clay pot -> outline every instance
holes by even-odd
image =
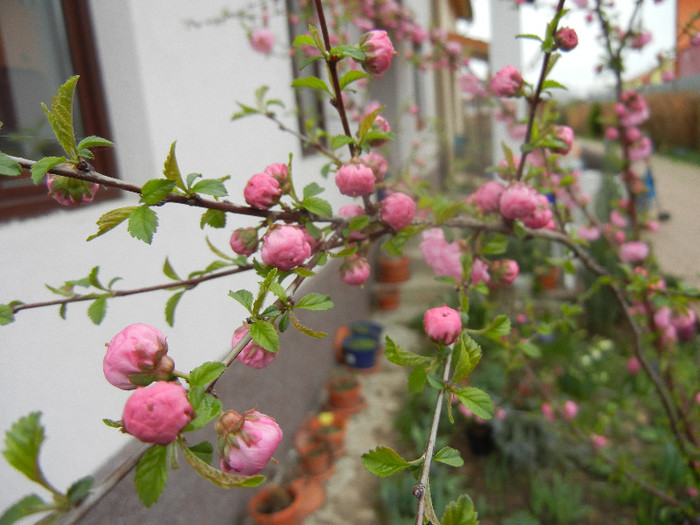
[[[392,311],[398,309],[400,304],[400,291],[397,287],[394,286],[390,287],[383,287],[376,290],[375,295],[375,302],[378,309],[384,311]]]
[[[538,274],[537,277],[539,283],[542,289],[547,290],[553,290],[557,288],[559,280],[560,274],[560,269],[556,267],[551,267],[546,273]]]
[[[344,339],[352,334],[351,328],[347,325],[340,325],[336,330],[334,335],[333,344],[334,354],[337,362],[342,363],[344,362],[344,356],[342,344]]]
[[[410,258],[406,256],[400,257],[378,257],[377,262],[378,269],[377,278],[377,282],[394,283],[406,281],[410,278]]]
[[[333,409],[336,408],[341,409],[353,407],[359,404],[361,400],[360,395],[361,385],[358,379],[352,375],[348,374],[330,379],[326,386],[328,393],[329,408]]]
[[[255,523],[262,525],[302,525],[304,515],[301,508],[301,501],[299,489],[293,486],[287,488],[271,484],[264,487],[253,496],[248,504],[248,513]]]
[[[300,465],[305,475],[319,479],[324,478],[326,474],[329,474],[333,466],[333,459],[331,449],[327,443],[319,442],[315,442],[306,447],[303,452],[300,452]]]
[[[347,417],[342,414],[335,412],[330,411],[324,412],[312,417],[308,421],[308,427],[314,440],[324,443],[327,443],[331,450],[334,458],[336,458],[342,455],[344,451],[344,438],[347,428]]]

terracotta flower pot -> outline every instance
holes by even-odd
[[[349,374],[347,375],[335,377],[328,381],[327,386],[329,405],[332,409],[336,408],[341,409],[353,407],[359,404],[361,400],[360,397],[361,385],[358,379]]]
[[[378,272],[377,277],[377,281],[381,282],[390,283],[402,282],[408,280],[410,276],[410,258],[406,256],[400,257],[379,257],[377,260]]]
[[[392,311],[398,309],[400,304],[400,290],[395,286],[386,287],[378,288],[375,293],[375,303],[378,309],[384,311]]]
[[[347,325],[340,325],[336,330],[334,335],[333,344],[334,354],[337,362],[342,363],[344,362],[344,354],[342,345],[344,339],[352,334],[350,327]]]
[[[286,488],[274,485],[267,485],[255,494],[249,502],[248,507],[249,516],[253,519],[255,523],[262,525],[301,525],[304,515],[301,508],[301,501],[299,489],[293,486]]]
[[[309,419],[308,423],[310,432],[316,441],[324,442],[328,444],[335,458],[339,457],[344,451],[344,439],[347,428],[347,417],[337,412],[327,411],[329,412],[323,412]]]
[[[333,464],[332,452],[328,443],[316,442],[307,447],[300,455],[300,465],[305,475],[317,478],[322,478],[331,471]]]

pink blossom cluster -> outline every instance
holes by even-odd
[[[247,204],[258,209],[266,210],[278,203],[282,195],[289,191],[289,174],[287,165],[278,163],[269,166],[261,173],[256,174],[251,177],[244,188],[244,198]]]
[[[517,96],[520,92],[524,83],[523,79],[518,69],[513,66],[508,65],[499,70],[492,78],[490,84],[491,89],[495,96],[499,97],[508,98]]]
[[[46,182],[48,191],[48,195],[61,205],[67,207],[90,203],[94,200],[95,195],[99,188],[98,184],[71,178],[51,174],[47,174]]]

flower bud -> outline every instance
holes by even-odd
[[[233,232],[230,238],[230,246],[234,252],[240,255],[248,256],[254,253],[257,249],[258,242],[257,229],[253,228],[239,228]]]
[[[539,204],[536,191],[532,188],[522,183],[513,183],[504,190],[499,201],[499,206],[501,214],[508,219],[522,219],[533,214]]]
[[[391,227],[395,232],[409,225],[413,220],[416,209],[416,205],[412,198],[405,194],[398,192],[391,194],[382,201],[380,207],[380,214],[381,220]]]
[[[365,214],[365,210],[362,206],[354,204],[345,205],[338,209],[338,215],[348,217],[353,217]],[[362,240],[366,238],[366,234],[359,231],[351,231],[349,236],[349,240],[353,241]]]
[[[371,168],[374,174],[376,182],[380,182],[384,180],[386,174],[388,169],[388,165],[386,159],[382,156],[374,152],[370,152],[365,154],[359,159],[361,163]]]
[[[280,186],[281,190],[283,194],[288,192],[290,188],[289,174],[289,170],[287,165],[282,163],[275,163],[270,165],[265,168],[264,173],[268,174],[275,178],[278,182]]]
[[[342,194],[354,197],[367,195],[374,191],[375,185],[375,177],[372,169],[366,165],[352,163],[341,166],[338,171],[335,178],[335,182]]]
[[[274,45],[274,36],[271,31],[265,28],[255,28],[250,35],[250,43],[254,50],[263,54],[268,54],[271,52]]]
[[[519,265],[515,260],[509,259],[502,259],[494,262],[492,266],[492,273],[505,284],[512,284],[519,274]]]
[[[564,146],[559,148],[553,148],[554,151],[563,155],[568,154],[572,147],[575,136],[573,129],[568,126],[555,126],[555,134],[557,139],[564,143]]]
[[[48,195],[60,204],[64,206],[74,206],[89,203],[93,201],[95,195],[99,188],[98,184],[89,182],[51,174],[47,174],[47,187],[49,191]]]
[[[107,351],[103,361],[103,371],[106,378],[111,384],[121,389],[130,390],[146,385],[154,381],[169,379],[174,367],[174,361],[166,355],[167,345],[165,337],[159,330],[151,326],[143,324],[134,324],[127,327],[113,337],[107,347]]]
[[[495,95],[499,97],[515,97],[520,91],[524,82],[521,75],[517,69],[513,66],[508,65],[498,71],[491,80],[491,88]]]
[[[302,264],[311,254],[311,248],[305,237],[305,231],[297,227],[289,225],[283,225],[271,229],[263,238],[263,242],[261,252],[261,256],[264,263],[284,271],[292,269]]]
[[[247,183],[244,189],[244,198],[247,204],[258,209],[266,210],[277,203],[282,193],[279,182],[271,175],[266,173],[260,173],[252,176]]]
[[[247,476],[254,475],[261,471],[268,463],[278,446],[283,436],[282,430],[273,418],[254,410],[247,411],[241,414],[233,410],[229,410],[221,415],[215,426],[219,438],[217,442],[217,451],[221,458],[221,468],[224,472]]]
[[[553,217],[548,198],[544,195],[540,194],[536,194],[536,198],[537,206],[530,216],[523,218],[523,222],[528,228],[537,229],[548,227],[552,221]]]
[[[353,255],[346,257],[340,268],[341,280],[347,284],[358,286],[364,284],[367,280],[369,278],[371,269],[367,259],[354,253]]]
[[[462,325],[461,318],[459,312],[443,304],[443,306],[430,309],[425,313],[423,323],[426,334],[434,341],[440,343],[450,345],[461,335]]]
[[[365,53],[365,59],[362,65],[367,72],[375,76],[382,76],[389,68],[395,52],[393,45],[386,31],[382,30],[372,30],[363,35],[360,42],[360,49]]]
[[[244,348],[238,355],[236,359],[240,362],[254,369],[261,369],[267,367],[277,356],[277,352],[269,352],[259,345],[251,341]],[[231,345],[233,349],[240,340],[248,334],[249,330],[248,326],[245,324],[234,331]]]
[[[473,261],[470,276],[471,281],[473,286],[477,285],[481,282],[488,283],[490,279],[489,269],[487,264],[479,258],[475,258]]]
[[[632,241],[622,244],[620,247],[620,258],[623,262],[632,263],[639,263],[646,259],[649,254],[649,247],[646,243],[639,241]]]
[[[473,203],[485,213],[493,212],[499,210],[499,203],[501,195],[506,188],[500,182],[494,181],[488,181],[477,189],[468,199],[468,203]]]
[[[175,441],[180,431],[185,428],[195,416],[194,410],[188,400],[186,390],[178,383],[174,382],[158,381],[146,387],[138,388],[126,402],[122,417],[123,430],[143,442],[165,445]]]
[[[558,30],[555,35],[555,40],[557,47],[563,51],[569,51],[575,48],[578,44],[578,38],[577,34],[575,30],[571,28],[566,27]]]

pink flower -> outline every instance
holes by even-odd
[[[620,258],[623,262],[630,263],[637,263],[641,262],[649,256],[649,247],[646,243],[639,241],[631,241],[620,245]]]
[[[606,128],[605,133],[605,138],[608,140],[613,141],[618,139],[619,137],[619,132],[617,128],[610,126]]]
[[[502,259],[494,262],[492,266],[492,274],[506,284],[512,284],[519,274],[519,265],[515,260],[509,259]]]
[[[571,28],[566,27],[558,30],[555,36],[555,40],[558,47],[560,49],[563,51],[569,51],[575,48],[578,44],[578,38],[577,34],[575,30]]]
[[[374,174],[376,182],[380,182],[383,181],[388,169],[388,165],[386,159],[382,156],[374,152],[370,152],[365,154],[359,159],[361,163],[371,168]]]
[[[342,194],[354,197],[367,195],[373,192],[375,187],[375,178],[373,170],[369,167],[363,164],[352,163],[344,165],[339,168],[335,178],[336,184]]]
[[[236,357],[238,361],[254,369],[261,369],[266,367],[274,361],[277,356],[277,352],[269,352],[262,347],[251,340]],[[249,328],[245,323],[234,331],[232,338],[231,347],[234,348],[249,332]]]
[[[591,439],[593,447],[596,452],[600,450],[608,445],[608,440],[605,436],[596,434],[591,434]]]
[[[669,82],[673,81],[676,77],[675,73],[672,71],[664,71],[662,74],[662,81],[665,82]]]
[[[94,200],[94,197],[99,188],[98,184],[47,173],[47,181],[48,194],[57,202],[63,206],[73,206],[90,203]]]
[[[448,243],[446,242],[443,230],[439,228],[432,228],[422,232],[422,241],[419,246],[422,256],[426,263],[430,266],[437,276],[450,276],[461,282],[462,274],[461,251],[459,246],[456,242]]]
[[[695,312],[691,309],[688,309],[684,314],[682,313],[673,317],[672,319],[672,323],[676,330],[679,341],[690,341],[694,337],[696,329],[697,319]]]
[[[641,364],[637,357],[633,356],[627,360],[626,365],[627,371],[632,375],[638,374],[641,369]]]
[[[630,161],[635,162],[648,158],[651,154],[652,148],[651,140],[646,136],[641,138],[641,140],[631,148],[629,150],[629,155]]]
[[[552,422],[555,420],[554,412],[550,404],[546,402],[544,402],[541,406],[540,410],[542,414],[547,421]]]
[[[241,228],[234,230],[230,238],[230,246],[235,253],[241,255],[248,256],[254,253],[257,249],[258,240],[257,229],[253,228]]]
[[[360,42],[360,48],[365,54],[365,59],[362,65],[367,72],[375,76],[382,76],[390,67],[395,51],[391,41],[386,31],[382,30],[372,30],[363,35]]]
[[[548,198],[544,195],[536,194],[537,206],[533,213],[530,216],[523,218],[523,222],[528,228],[537,229],[548,227],[551,225],[553,217],[552,211],[551,211]]]
[[[288,165],[281,163],[275,163],[270,165],[265,168],[264,173],[268,174],[277,180],[283,193],[287,192],[289,188],[289,174]]]
[[[623,229],[627,227],[628,223],[627,218],[622,215],[618,210],[612,210],[610,213],[610,220],[611,224],[617,228]]]
[[[174,365],[173,360],[166,355],[168,349],[165,337],[159,330],[151,326],[139,323],[130,325],[114,336],[107,346],[107,351],[103,361],[103,371],[106,378],[111,384],[121,389],[130,390],[146,385],[154,381],[170,378]]]
[[[444,304],[443,306],[430,309],[425,312],[423,323],[425,332],[433,341],[447,345],[451,344],[460,336],[462,329],[462,323],[460,313]]]
[[[128,399],[123,410],[122,423],[124,431],[130,434],[143,442],[164,445],[168,444],[176,440],[178,435],[189,423],[195,415],[184,388],[177,382],[158,381],[146,387],[138,388]]]
[[[460,89],[463,93],[474,97],[478,97],[482,98],[488,96],[488,90],[484,83],[473,73],[463,73],[458,79],[458,84]]]
[[[480,282],[488,283],[490,280],[489,269],[487,264],[479,258],[475,258],[473,261],[470,276],[471,282],[474,287]]]
[[[578,412],[578,405],[573,401],[569,400],[564,403],[563,411],[565,419],[569,421],[574,419]]]
[[[366,258],[356,254],[346,257],[340,268],[341,280],[347,284],[358,286],[364,284],[370,276],[370,266]]]
[[[572,147],[575,136],[573,129],[568,126],[555,126],[555,134],[557,139],[564,143],[564,147],[558,148],[554,148],[554,152],[555,151],[563,155],[568,154]]]
[[[600,236],[600,231],[598,227],[592,226],[588,227],[584,226],[580,226],[577,230],[579,237],[587,241],[591,242],[597,240]]]
[[[342,206],[338,211],[339,215],[348,217],[352,217],[365,214],[364,208],[362,206],[353,204]],[[358,240],[362,240],[366,238],[366,234],[360,231],[351,231],[349,236],[349,240],[354,241]]]
[[[654,322],[657,328],[663,330],[671,326],[671,315],[672,313],[670,307],[666,306],[663,306],[655,312],[653,316]]]
[[[224,472],[247,476],[255,475],[265,467],[278,447],[283,435],[282,430],[273,418],[254,410],[247,411],[241,414],[233,410],[229,410],[221,415],[215,425],[216,430],[219,437],[217,441],[217,451],[221,458],[221,468]]]
[[[416,205],[412,198],[403,193],[397,192],[391,194],[382,201],[380,205],[380,214],[381,220],[391,227],[395,232],[409,225],[412,221],[414,217],[416,209]]]
[[[261,256],[264,263],[284,271],[289,270],[302,264],[311,255],[311,248],[305,237],[305,232],[299,228],[289,225],[283,225],[271,229],[263,238],[263,243],[261,251]]]
[[[500,211],[503,216],[508,219],[522,219],[533,214],[539,204],[536,191],[532,188],[523,183],[513,183],[505,189],[501,196],[499,204]]]
[[[269,54],[271,52],[274,45],[274,36],[267,28],[255,28],[250,35],[250,41],[251,45],[255,51],[265,54]]]
[[[517,69],[513,66],[508,65],[501,69],[496,74],[491,80],[491,88],[497,97],[513,97],[517,95],[523,84],[523,80],[521,75]]]
[[[494,212],[499,210],[499,203],[501,195],[506,188],[500,183],[496,181],[489,181],[481,186],[468,198],[468,202],[473,202],[485,213]]]
[[[631,43],[631,47],[635,49],[641,49],[647,44],[651,41],[652,37],[651,33],[647,32],[640,32],[635,35]]]
[[[649,118],[649,109],[642,95],[634,91],[630,90],[622,93],[620,98],[621,102],[615,105],[615,112],[618,116],[622,125],[627,127],[638,126],[644,122]]]
[[[252,176],[248,181],[244,189],[244,198],[247,204],[258,209],[266,210],[277,203],[282,193],[279,182],[273,176],[266,173],[260,173]]]

